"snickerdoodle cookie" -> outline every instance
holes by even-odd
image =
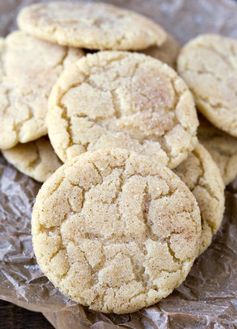
[[[90,3],[82,2],[78,3],[54,2],[53,3],[35,4],[24,8],[20,13],[18,19],[18,23],[21,29],[32,35],[61,45],[79,47],[92,49],[117,50],[135,50],[144,49],[154,45],[162,45],[166,39],[166,34],[162,28],[154,22],[145,17],[130,11],[111,5],[103,3]]]
[[[182,162],[193,149],[197,143],[196,134],[198,122],[192,96],[186,85],[173,69],[161,62],[143,54],[124,52],[109,52],[105,51],[87,55],[63,71],[52,91],[49,102],[49,109],[47,119],[47,123],[50,140],[58,156],[64,161],[89,150],[106,147],[116,133],[122,136],[118,144],[114,146],[123,148],[136,143],[136,148],[145,149],[147,153],[173,168]]]
[[[217,35],[202,35],[191,41],[181,50],[178,60],[178,71],[185,81],[193,93],[199,111],[214,125],[220,129],[236,137],[237,137],[237,40]]]
[[[45,120],[47,109],[48,97],[52,87],[56,81],[64,66],[81,57],[83,52],[78,49],[70,49],[46,42],[27,35],[23,32],[17,31],[9,35],[4,41],[0,43],[0,120],[1,124],[0,135],[0,149],[8,149],[14,147],[18,142],[25,143],[39,138],[47,133]]]
[[[169,294],[185,279],[198,253],[201,229],[200,213],[195,198],[186,185],[169,169],[143,156],[119,149],[88,152],[69,161],[61,167],[45,182],[37,196],[33,212],[32,229],[34,249],[38,263],[45,274],[60,291],[71,297],[75,301],[87,306],[91,309],[104,312],[126,313],[135,311],[155,303]]]

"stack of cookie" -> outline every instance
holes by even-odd
[[[33,5],[22,10],[18,18],[19,30],[0,42],[0,113],[1,117],[0,146],[5,157],[22,172],[44,183],[37,196],[32,218],[32,232],[35,255],[42,270],[59,290],[81,304],[101,312],[129,313],[155,303],[168,295],[185,280],[195,260],[210,244],[221,223],[224,210],[224,178],[226,185],[237,175],[235,111],[236,102],[235,73],[237,66],[237,42],[220,36],[202,36],[186,45],[179,55],[179,44],[157,24],[140,15],[105,4],[60,2]],[[200,128],[195,105],[216,128],[202,118]],[[179,75],[174,69],[177,57]],[[197,133],[202,145],[198,142]]]

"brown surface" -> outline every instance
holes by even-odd
[[[41,313],[37,313],[28,311],[10,303],[4,301],[0,301],[0,329],[39,329],[49,329],[53,328],[43,316]]]

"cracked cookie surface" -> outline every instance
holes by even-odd
[[[212,157],[218,166],[225,184],[226,186],[233,181],[237,176],[237,139],[231,136],[211,125],[208,121],[201,117],[200,121],[200,125],[198,129],[198,137],[201,142],[210,153]]]
[[[54,171],[62,165],[62,164],[55,153],[47,137],[43,137],[38,140],[31,142],[23,144],[19,144],[13,148],[3,151],[2,152],[5,158],[21,172],[31,177],[40,182],[44,182]]]
[[[202,35],[191,41],[182,49],[178,58],[178,72],[184,79],[193,93],[199,111],[215,126],[233,136],[237,137],[237,40],[216,35]]]
[[[78,3],[54,2],[56,3],[39,4],[35,4],[25,8],[21,11],[18,17],[18,23],[21,29],[34,36],[63,45],[92,49],[105,50],[136,50],[148,48],[150,46],[163,44],[166,38],[166,33],[159,25],[145,17],[130,11],[118,8],[112,5],[100,3]]]
[[[63,68],[63,67],[82,56],[82,51],[54,45],[27,35],[23,32],[17,31],[9,35],[0,46],[0,119],[1,123],[0,136],[0,149],[8,149],[14,147],[18,142],[25,143],[37,139],[42,136],[47,134],[47,130],[45,120],[47,110],[48,96],[52,88]]]
[[[144,54],[148,55],[157,59],[167,64],[173,68],[176,68],[176,62],[180,49],[180,45],[174,38],[174,37],[169,34],[167,34],[167,38],[163,45],[159,46],[160,47],[154,46],[149,48],[143,51]]]
[[[155,157],[161,162],[173,168],[183,161],[194,147],[197,141],[196,134],[198,122],[192,96],[182,79],[180,79],[174,70],[159,61],[143,54],[123,52],[105,52],[86,55],[86,57],[79,60],[63,72],[60,76],[50,95],[47,122],[49,137],[54,148],[59,157],[64,161],[89,150],[100,148],[107,148],[113,139],[113,147],[128,148]],[[120,138],[114,138],[115,134]]]
[[[224,184],[219,170],[217,166],[206,149],[200,144],[199,144],[184,162],[175,169],[175,172],[189,188],[195,196],[200,209],[202,224],[202,228],[200,250],[200,254],[206,250],[211,243],[213,236],[218,230],[222,222],[224,210]]]
[[[186,277],[198,252],[200,241],[201,225],[199,208],[193,195],[184,183],[171,170],[152,161],[148,157],[120,149],[88,152],[69,161],[55,172],[43,185],[36,199],[32,217],[33,248],[38,262],[43,272],[61,292],[69,296],[75,301],[87,306],[91,309],[104,312],[129,313],[153,304],[170,294]]]

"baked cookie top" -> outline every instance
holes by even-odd
[[[40,182],[44,182],[54,171],[62,165],[61,161],[57,157],[47,137],[43,137],[38,140],[31,142],[23,144],[19,144],[13,148],[3,151],[2,152],[5,158],[21,172],[31,177]]]
[[[51,2],[53,3],[35,4],[27,7],[22,10],[18,17],[18,23],[21,29],[34,36],[63,45],[93,49],[106,50],[135,50],[144,49],[154,45],[162,45],[166,38],[166,34],[162,28],[154,22],[145,17],[130,11],[119,8],[115,6],[103,3],[82,3]]]
[[[61,292],[69,296],[75,301],[87,306],[91,309],[104,312],[126,313],[135,311],[155,303],[172,292],[186,277],[198,252],[200,241],[201,226],[199,209],[193,195],[184,183],[171,170],[135,153],[130,153],[125,150],[114,149],[88,152],[68,162],[57,170],[43,185],[36,199],[33,211],[32,228],[34,253],[43,272]]]
[[[199,111],[214,125],[220,129],[225,131],[233,136],[237,137],[237,40],[217,35],[202,35],[191,41],[182,49],[178,58],[178,71],[184,79],[193,93]]]
[[[47,133],[45,119],[47,110],[48,96],[52,88],[63,68],[66,64],[81,57],[83,53],[82,50],[70,49],[49,43],[32,37],[27,35],[23,32],[17,31],[9,35],[5,40],[0,43],[0,119],[1,123],[0,136],[0,149],[8,149],[14,146],[19,142],[24,143],[37,139]]]
[[[62,161],[89,150],[106,145],[110,142],[111,136],[116,133],[124,136],[117,147],[127,147],[127,143],[123,143],[123,140],[132,140],[130,144],[137,143],[144,150],[149,143],[150,156],[160,157],[162,162],[173,168],[183,161],[196,144],[196,133],[198,122],[192,96],[186,85],[173,69],[155,59],[143,54],[123,52],[109,52],[105,51],[87,55],[63,71],[52,91],[49,102],[49,109],[47,119],[47,123],[50,140],[56,152]]]
[[[167,64],[173,68],[176,68],[176,62],[179,52],[181,48],[179,43],[174,39],[174,37],[169,34],[167,34],[167,38],[163,45],[159,46],[154,46],[144,50],[143,53],[150,56],[155,58]]]
[[[198,131],[198,137],[201,142],[210,153],[212,157],[218,166],[225,184],[226,186],[233,181],[237,176],[237,138],[235,138],[218,129],[211,125],[208,121],[201,117],[200,124]]]
[[[199,144],[184,162],[175,169],[175,172],[189,188],[195,196],[200,209],[202,224],[201,242],[200,249],[200,254],[206,250],[211,243],[214,234],[216,233],[220,226],[223,218],[225,197],[224,196],[224,184],[219,169],[208,152],[203,146]]]

